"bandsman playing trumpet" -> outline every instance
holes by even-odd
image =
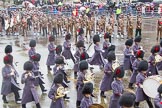
[[[50,108],[65,108],[64,103],[64,99],[63,98],[65,95],[64,90],[61,89],[61,90],[58,88],[63,88],[62,85],[64,77],[64,75],[60,73],[58,74],[54,77],[54,81],[52,82],[54,82],[48,94],[48,97],[52,100],[51,103]]]
[[[114,71],[112,67],[113,63],[113,61],[117,60],[116,59],[115,52],[114,51],[110,51],[107,55],[107,57],[106,57],[108,61],[104,67],[104,74],[105,72],[103,79],[102,79],[100,88],[101,92],[100,95],[105,98],[106,98],[105,94],[103,93],[106,91],[112,90],[111,85],[111,84],[113,81],[113,74],[114,76],[113,71]]]
[[[158,74],[157,67],[157,63],[160,61],[158,60],[160,56],[158,55],[160,54],[158,54],[160,50],[160,46],[158,45],[156,45],[152,47],[151,52],[152,53],[149,58],[149,64],[148,71],[147,71],[149,76],[153,75],[157,75]],[[158,56],[159,56],[159,57],[158,58]]]

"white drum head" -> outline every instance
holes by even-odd
[[[160,85],[160,84],[159,80],[153,79],[154,78],[150,78],[146,79],[143,83],[143,87],[144,93],[148,96],[152,98],[155,98],[158,94],[157,90]],[[160,77],[159,76],[159,78],[160,78]]]

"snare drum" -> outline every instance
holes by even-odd
[[[143,83],[143,90],[146,95],[152,98],[155,98],[158,94],[157,90],[158,88],[162,82],[162,76],[158,75],[154,76],[151,76],[145,79]]]

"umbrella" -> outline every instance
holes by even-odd
[[[58,5],[61,6],[64,4],[60,2],[59,1]]]
[[[86,9],[83,5],[81,8],[80,6],[80,11],[82,11],[86,10]]]

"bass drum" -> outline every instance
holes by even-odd
[[[145,81],[143,83],[143,87],[144,93],[148,96],[152,98],[155,98],[158,94],[157,90],[160,85],[161,83],[162,85],[162,76],[158,75],[154,75],[156,76],[151,76],[145,79]]]

